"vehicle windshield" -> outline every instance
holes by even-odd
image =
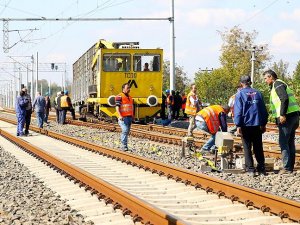
[[[126,71],[130,71],[131,65],[130,54],[111,53],[107,54],[109,53],[103,55],[103,70],[107,72],[115,72]]]

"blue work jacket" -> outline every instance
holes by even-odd
[[[261,93],[257,90],[250,87],[246,87],[242,89],[236,94],[236,96],[234,106],[234,123],[235,123],[237,127],[250,126],[264,126],[267,124],[268,118],[268,113]]]
[[[17,114],[21,115],[25,115],[26,113],[26,108],[29,102],[30,101],[26,98],[24,97],[26,96],[18,96],[16,99],[15,109]]]

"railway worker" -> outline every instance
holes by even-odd
[[[61,92],[60,90],[58,93],[57,91],[57,96],[55,98],[54,102],[54,106],[56,113],[56,122],[59,123],[60,123],[60,118],[59,120],[60,116],[59,118],[59,112],[62,110],[60,106],[60,98],[63,94],[62,90]],[[58,97],[59,99],[59,104],[58,101]]]
[[[165,120],[166,116],[165,114],[166,104],[166,94],[165,96],[164,92],[162,92],[162,100],[161,109],[160,116],[162,120]]]
[[[44,117],[45,109],[46,102],[44,97],[43,96],[42,97],[40,92],[37,92],[36,95],[36,97],[33,103],[33,108],[36,114],[38,127],[41,128],[43,128]]]
[[[234,104],[236,96],[236,95],[241,89],[239,86],[237,89],[237,92],[229,98],[228,105],[230,108],[229,117],[230,115],[233,121],[234,118]],[[233,134],[237,131],[237,127],[235,125],[228,131]]]
[[[120,126],[122,130],[121,135],[121,149],[124,151],[128,151],[128,144],[127,146],[128,141],[128,137],[130,130],[131,125],[134,118],[134,109],[133,100],[131,96],[129,95],[130,91],[130,84],[126,83],[122,85],[122,92],[115,97],[116,107],[116,111],[118,115],[118,123]]]
[[[245,76],[241,76],[240,81],[242,88],[236,95],[235,99],[234,108],[234,122],[237,127],[237,134],[241,136],[244,150],[245,164],[245,169],[251,176],[255,176],[256,171],[260,174],[266,175],[265,168],[265,160],[263,151],[262,136],[266,129],[266,125],[268,120],[268,115],[266,107],[262,95],[258,90],[251,88],[251,80],[250,76],[246,75]],[[253,150],[257,163],[257,167],[255,170],[254,166],[251,147],[253,146]]]
[[[125,71],[121,62],[118,62],[117,65],[117,67],[116,71]]]
[[[149,67],[149,63],[145,63],[144,66],[143,72],[144,71],[150,71]]]
[[[279,144],[281,149],[283,165],[283,170],[279,171],[280,174],[285,173],[292,173],[294,168],[295,160],[295,132],[299,125],[299,113],[300,109],[292,90],[288,86],[284,81],[280,80],[275,72],[271,70],[268,70],[263,73],[265,81],[270,87],[271,91],[270,96],[270,103],[273,115],[276,119],[276,123],[279,129]]]
[[[168,119],[170,120],[174,119],[174,105],[175,101],[174,100],[175,92],[173,89],[170,94],[167,97],[167,107]]]
[[[47,91],[45,98],[46,103],[45,108],[45,114],[44,121],[47,125],[48,123],[49,110],[50,112],[51,110],[51,101],[48,93]]]
[[[60,124],[65,124],[66,116],[67,111],[70,111],[73,119],[73,120],[77,119],[75,117],[75,112],[71,102],[70,96],[69,98],[68,94],[69,94],[68,90],[65,90],[63,95],[60,98],[60,106],[62,110],[60,112],[60,116],[59,114],[60,120],[61,118]]]
[[[181,108],[183,113],[183,117],[186,118],[187,118],[187,114],[185,112],[187,97],[188,96],[186,96],[184,91],[183,90],[181,97],[182,95],[182,104]]]
[[[15,105],[17,121],[17,136],[23,136],[23,130],[25,123],[26,112],[26,108],[29,103],[28,97],[27,99],[23,90],[21,90],[19,95],[16,100],[16,105]]]
[[[178,91],[176,91],[174,98],[174,108],[173,110],[174,116],[173,116],[175,120],[178,120],[181,107],[182,107],[182,97],[180,96],[180,92]]]
[[[227,124],[226,115],[229,111],[229,109],[228,105],[220,106],[222,105],[213,105],[202,109],[196,114],[195,121],[197,129],[198,129],[202,130],[211,134],[211,136],[209,140],[202,146],[201,151],[202,154],[210,153],[214,153],[215,138],[216,134],[220,127],[221,127],[221,131],[226,132],[227,130]]]
[[[25,129],[24,134],[27,135],[29,134],[29,127],[31,122],[32,106],[32,102],[31,97],[28,93],[28,92],[27,88],[23,88],[22,91],[26,92],[25,93],[24,97],[28,100],[28,103],[26,107],[25,124]]]
[[[189,117],[189,123],[188,132],[187,136],[192,137],[193,135],[193,133],[192,133],[195,128],[195,118],[198,111],[199,113],[201,103],[197,96],[197,89],[195,84],[192,84],[190,88],[191,88],[191,90],[187,97],[185,112]]]

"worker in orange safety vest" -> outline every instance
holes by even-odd
[[[128,141],[128,137],[130,130],[131,125],[134,118],[134,106],[132,97],[129,95],[130,89],[130,84],[126,83],[122,85],[122,93],[118,94],[115,98],[116,106],[116,111],[118,115],[118,123],[120,126],[122,130],[121,135],[121,149],[124,151],[128,151],[128,144],[127,146]]]
[[[204,144],[201,150],[202,153],[210,152],[213,153],[213,147],[215,144],[215,136],[220,127],[222,131],[227,132],[227,125],[226,114],[228,114],[230,108],[226,105],[222,106],[218,105],[213,105],[205,108],[198,112],[195,119],[196,121],[196,128],[202,130],[211,134],[211,138]]]

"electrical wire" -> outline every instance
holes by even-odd
[[[266,10],[279,1],[280,0],[275,0],[269,4],[265,7],[260,10],[256,13],[250,17],[245,21],[237,25],[238,27],[247,23],[253,19],[257,16],[259,15]]]
[[[4,7],[0,13],[1,16],[2,14],[8,6],[12,0],[8,0],[10,1],[7,3],[5,3]]]

